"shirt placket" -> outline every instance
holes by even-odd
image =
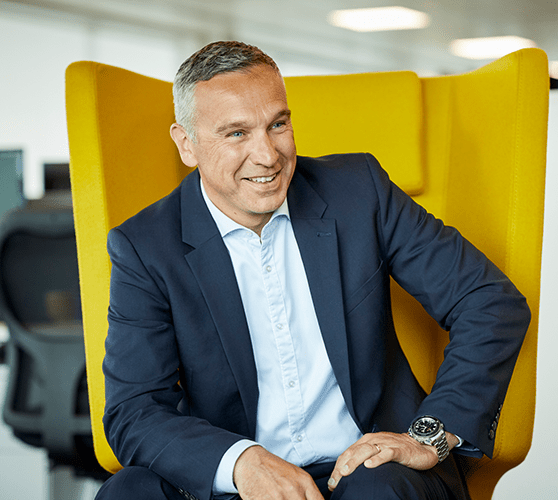
[[[308,442],[304,430],[305,419],[302,392],[297,365],[296,353],[288,318],[288,314],[281,284],[280,274],[281,270],[276,267],[273,251],[273,241],[278,224],[278,220],[273,220],[263,231],[260,249],[260,263],[264,286],[268,301],[270,316],[276,349],[279,357],[283,391],[285,400],[288,420],[289,433],[293,447],[303,462],[315,454]]]

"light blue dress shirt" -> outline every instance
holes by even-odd
[[[259,237],[256,233],[238,224],[222,213],[209,199],[202,185],[202,193],[231,257],[250,333],[258,380],[259,397],[257,411],[256,441],[242,440],[233,445],[223,456],[215,477],[213,490],[215,494],[237,493],[233,480],[233,471],[237,458],[249,447],[258,443],[272,453],[298,466],[336,460],[339,455],[363,435],[349,413],[330,364],[317,320],[303,264],[290,220],[287,200],[275,211]]]

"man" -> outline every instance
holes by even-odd
[[[170,131],[185,165],[198,167],[174,192],[110,232],[108,246],[113,266],[105,364],[107,406],[104,423],[110,445],[125,468],[106,483],[97,498],[174,498],[311,499],[468,498],[451,450],[479,456],[493,452],[495,422],[530,318],[525,300],[507,278],[453,228],[446,227],[398,190],[371,155],[339,155],[316,159],[297,157],[284,85],[276,64],[259,49],[236,42],[218,42],[201,49],[181,66],[174,83],[176,120]],[[452,337],[431,395],[426,396],[417,383],[398,344],[392,322],[389,293],[390,274],[411,293]]]

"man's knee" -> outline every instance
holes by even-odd
[[[145,467],[125,467],[106,481],[100,489],[95,500],[159,500],[178,499],[183,500],[184,498],[180,492],[174,488],[160,476]]]
[[[330,500],[363,500],[380,498],[384,500],[395,500],[399,499],[412,500],[440,500],[449,498],[447,490],[442,480],[433,471],[417,471],[395,463],[387,463],[373,469],[368,469],[363,466],[358,467],[352,474],[341,479]]]

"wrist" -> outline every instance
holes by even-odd
[[[238,457],[234,466],[232,477],[234,486],[238,491],[238,486],[241,482],[244,471],[246,471],[249,475],[252,468],[260,464],[262,460],[261,458],[262,454],[268,454],[267,450],[258,444],[249,447],[242,452]]]
[[[445,431],[443,423],[435,417],[427,415],[416,418],[408,429],[409,436],[422,444],[432,446],[435,450],[437,454],[439,463],[446,459],[449,454],[449,444],[446,437],[448,433]]]
[[[249,447],[258,445],[258,443],[245,439],[243,439],[233,444],[225,453],[221,459],[216,471],[213,484],[213,494],[216,495],[231,494],[238,493],[233,478],[234,472],[234,468],[240,455]]]
[[[457,446],[460,442],[459,438],[453,434],[449,432],[446,431],[446,437],[448,445],[448,447],[450,451]]]

